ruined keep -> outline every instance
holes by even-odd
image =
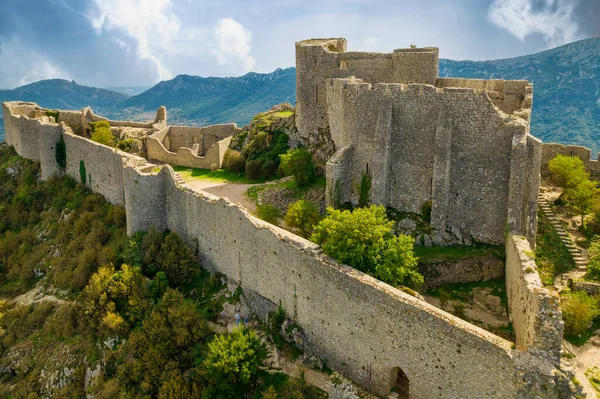
[[[402,212],[421,213],[422,205],[431,203],[432,242],[438,245],[469,244],[473,241],[501,244],[505,242],[507,229],[527,237],[534,244],[541,149],[541,142],[529,134],[532,99],[532,85],[526,81],[438,78],[438,48],[415,48],[396,50],[390,54],[346,52],[346,39],[307,39],[296,44],[297,82],[296,122],[301,139],[321,158],[326,158],[327,200],[329,205],[357,202],[362,187],[367,181],[369,202],[387,206]]]

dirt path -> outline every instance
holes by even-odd
[[[600,368],[600,337],[597,333],[594,337],[590,338],[586,344],[580,347],[575,346],[563,340],[563,350],[568,353],[574,356],[572,359],[563,360],[575,370],[576,377],[580,382],[584,381],[583,386],[588,397],[592,399],[600,397],[591,387],[591,384],[589,384],[585,375],[586,370],[596,367]]]
[[[203,190],[209,193],[224,198],[228,198],[232,202],[241,205],[252,213],[256,213],[256,206],[255,202],[246,196],[247,189],[255,185],[251,184],[246,184],[226,183],[219,185],[214,185]]]

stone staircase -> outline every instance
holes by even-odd
[[[586,271],[588,262],[587,258],[575,244],[569,234],[565,229],[560,220],[553,211],[547,200],[540,195],[538,202],[538,206],[548,218],[563,243],[568,250],[575,263],[577,271]]]
[[[181,186],[185,184],[185,182],[184,180],[179,173],[175,172],[174,174],[175,178],[175,181],[178,186]]]

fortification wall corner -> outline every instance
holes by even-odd
[[[162,231],[166,229],[166,215],[167,211],[165,181],[166,176],[169,172],[166,168],[162,168],[159,172],[154,171],[140,172],[137,168],[129,166],[123,169],[124,195],[125,208],[127,217],[127,234],[132,235],[139,231],[148,231],[152,225],[158,230]]]
[[[556,366],[560,366],[560,353],[564,326],[558,298],[542,285],[533,256],[534,252],[527,239],[523,236],[509,234],[506,247],[506,286],[511,319],[515,331],[517,349],[539,354],[550,361]]]
[[[350,173],[352,160],[353,150],[353,146],[347,146],[339,149],[330,159],[326,164],[326,205],[335,207],[351,201],[352,182]]]

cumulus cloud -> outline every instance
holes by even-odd
[[[504,28],[523,41],[529,34],[538,33],[543,35],[549,45],[557,45],[577,39],[577,25],[573,19],[574,3],[569,0],[495,0],[489,8],[489,19],[500,27]]]
[[[494,0],[489,9],[488,17],[493,23],[507,30],[521,40],[532,34],[537,33],[542,34],[549,46],[555,46],[580,39],[580,33],[575,11],[579,1],[569,0]]]
[[[93,0],[96,8],[88,16],[98,35],[106,31],[117,31],[134,41],[136,54],[140,59],[149,61],[154,64],[158,78],[162,80],[171,78],[173,74],[162,60],[165,55],[174,51],[172,44],[180,29],[180,20],[173,12],[171,0]],[[119,44],[121,48],[127,48],[127,42],[121,38]]]
[[[232,18],[225,18],[218,20],[213,30],[214,40],[213,52],[220,65],[232,65],[237,66],[245,72],[252,70],[255,63],[254,59],[251,55],[251,41],[252,33],[241,24]]]
[[[31,49],[22,42],[17,37],[15,37],[5,40],[0,44],[0,71],[0,82],[2,82],[2,88],[6,88],[19,86],[45,79],[57,78],[70,79],[69,74],[51,61],[48,56]]]

